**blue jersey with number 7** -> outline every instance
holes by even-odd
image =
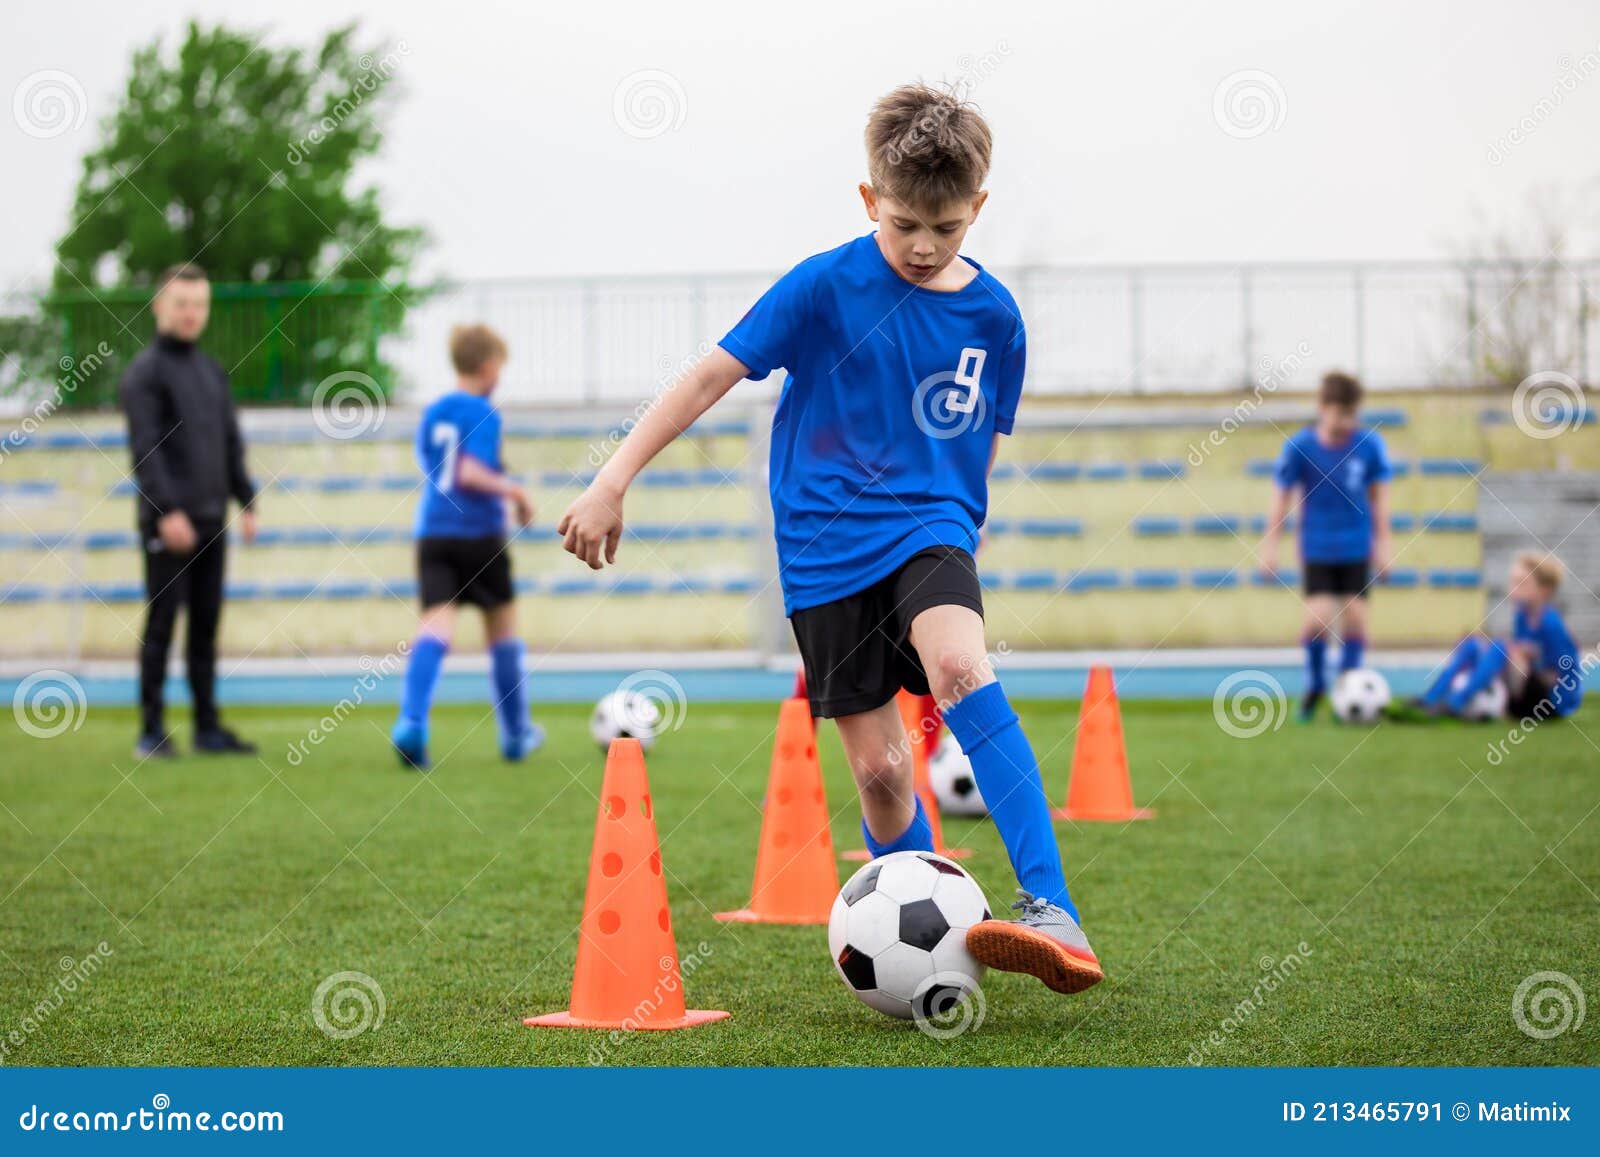
[[[417,537],[450,537],[473,538],[499,536],[505,533],[506,516],[502,498],[479,491],[466,490],[457,485],[461,456],[470,456],[496,472],[502,472],[500,414],[487,398],[457,390],[431,403],[423,413],[417,432],[415,452],[426,481],[415,527]]]
[[[1012,431],[1024,375],[1025,337],[1020,312],[1006,287],[980,266],[977,276],[958,292],[935,291],[907,281],[894,272],[871,233],[799,264],[775,284],[719,343],[758,381],[780,366],[788,372],[774,418],[769,479],[781,582],[787,614],[861,592],[928,547],[951,546],[974,552],[987,509],[987,469],[994,436]]]

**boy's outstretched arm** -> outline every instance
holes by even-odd
[[[749,373],[748,367],[719,346],[714,348],[680,382],[668,388],[637,423],[584,492],[568,508],[556,528],[564,537],[564,548],[596,570],[614,561],[623,526],[622,511],[626,490],[638,473],[659,453]]]
[[[493,469],[473,456],[463,453],[458,458],[455,482],[459,487],[508,499],[513,503],[517,524],[525,527],[531,522],[534,514],[534,507],[525,488],[507,475]]]
[[[1393,559],[1389,483],[1380,482],[1370,485],[1368,496],[1373,528],[1372,566],[1374,580],[1386,577]]]
[[[1274,491],[1274,497],[1267,517],[1265,531],[1260,549],[1259,560],[1262,571],[1269,576],[1276,576],[1278,569],[1278,549],[1290,504],[1291,488],[1278,485]]]

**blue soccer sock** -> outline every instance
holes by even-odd
[[[1470,676],[1460,688],[1450,691],[1448,701],[1451,712],[1458,714],[1463,711],[1472,698],[1491,684],[1505,669],[1509,660],[1507,648],[1502,641],[1497,640],[1481,647],[1477,662],[1472,666]]]
[[[944,720],[972,765],[978,787],[1006,847],[1020,886],[1037,897],[1059,904],[1077,920],[1078,913],[1069,896],[1049,808],[1034,753],[1000,684],[994,681],[977,689],[944,710]]]
[[[1340,669],[1341,673],[1359,669],[1362,665],[1365,647],[1365,639],[1360,636],[1351,635],[1343,638],[1340,661]]]
[[[529,728],[529,710],[524,661],[525,646],[521,639],[513,637],[497,641],[490,646],[492,684],[495,707],[502,737],[510,738],[521,734]]]
[[[1321,634],[1305,638],[1303,643],[1306,656],[1307,690],[1309,694],[1323,694],[1327,688],[1326,668],[1327,638]]]
[[[1447,659],[1443,667],[1424,693],[1421,700],[1426,707],[1437,707],[1444,704],[1450,693],[1452,683],[1456,676],[1475,667],[1481,657],[1482,645],[1479,639],[1468,637],[1460,641]]]
[[[426,725],[442,664],[449,648],[447,643],[432,635],[422,634],[414,640],[408,661],[400,711],[401,718]]]
[[[914,813],[908,828],[898,837],[889,843],[880,843],[873,837],[864,818],[861,825],[868,851],[874,859],[893,853],[905,851],[934,851],[931,825],[919,797],[913,795]]]

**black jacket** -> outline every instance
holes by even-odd
[[[191,343],[160,334],[152,344],[135,356],[120,384],[121,405],[127,417],[134,477],[139,490],[138,517],[141,527],[151,527],[160,516],[180,509],[196,522],[222,522],[230,495],[247,508],[256,494],[245,467],[244,448],[227,376],[219,364]]]

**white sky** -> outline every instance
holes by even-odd
[[[6,212],[0,215],[0,277],[8,287],[45,278],[53,240],[64,228],[81,157],[125,84],[129,52],[158,34],[175,42],[188,16],[266,30],[270,40],[307,43],[346,17],[363,16],[367,34],[406,43],[383,162],[375,168],[397,221],[423,223],[434,240],[424,268],[460,277],[713,270],[776,270],[867,229],[854,188],[863,175],[860,130],[872,99],[905,79],[955,80],[966,70],[986,72],[971,91],[997,132],[991,202],[966,249],[983,262],[1162,261],[1442,256],[1482,218],[1514,218],[1537,187],[1592,193],[1600,166],[1600,5],[1591,0],[1339,3],[960,3],[812,0],[802,4],[397,2],[366,6],[335,0],[277,0],[268,8],[210,1],[12,2],[0,46],[0,83],[9,95],[39,70],[64,70],[82,86],[87,108],[82,127],[40,140],[0,117]],[[644,69],[669,73],[683,94],[678,127],[644,140],[623,132],[612,112],[619,81]],[[1281,123],[1254,137],[1229,136],[1213,114],[1219,83],[1244,69],[1268,73],[1282,95]],[[1507,150],[1505,137],[1526,117],[1533,131]]]

